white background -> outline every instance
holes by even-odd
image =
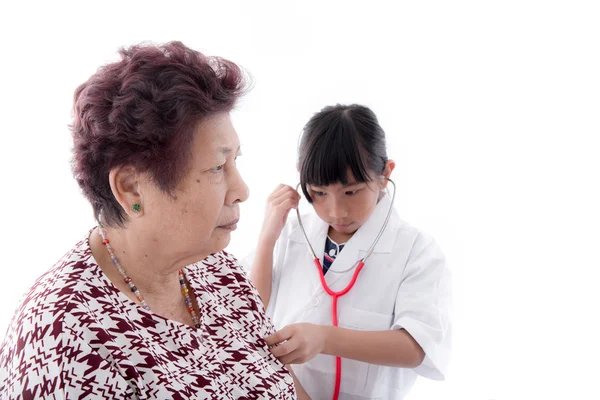
[[[93,227],[91,210],[70,174],[70,120],[73,90],[102,64],[116,59],[116,48],[146,40],[161,42],[178,39],[193,48],[236,61],[252,74],[255,86],[232,115],[244,149],[239,165],[252,193],[242,210],[242,220],[229,249],[241,258],[254,244],[266,197],[279,182],[296,183],[295,156],[298,134],[310,116],[327,104],[359,102],[372,107],[387,133],[390,158],[396,159],[397,208],[404,219],[434,235],[443,247],[455,276],[455,343],[451,375],[445,383],[419,381],[412,392],[412,399],[510,400],[517,399],[599,399],[598,377],[600,356],[599,301],[600,146],[600,15],[596,1],[552,0],[361,2],[302,1],[297,2],[219,1],[182,3],[177,1],[145,2],[3,2],[0,11],[1,54],[0,221],[0,333],[2,337],[23,291]]]

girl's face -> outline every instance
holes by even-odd
[[[344,243],[366,222],[374,210],[380,197],[380,193],[387,185],[387,179],[394,167],[394,162],[389,160],[382,177],[380,176],[366,183],[360,183],[356,181],[352,173],[348,170],[348,184],[337,183],[323,187],[308,184],[308,190],[313,202],[313,206],[318,216],[330,225],[328,236],[338,243]]]

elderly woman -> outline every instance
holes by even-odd
[[[224,251],[239,219],[239,204],[248,198],[248,190],[235,165],[240,152],[239,141],[228,114],[245,87],[240,69],[230,61],[205,56],[176,42],[160,46],[136,46],[121,50],[121,61],[104,66],[75,91],[72,131],[74,143],[73,169],[76,180],[92,206],[99,225],[88,234],[51,269],[37,280],[17,311],[0,351],[0,398],[129,398],[186,399],[193,398],[230,399],[296,398],[292,375],[270,352],[263,338],[274,332],[256,291],[235,259]]]

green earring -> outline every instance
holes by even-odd
[[[132,205],[132,210],[137,213],[141,211],[141,204],[137,203],[136,203]]]

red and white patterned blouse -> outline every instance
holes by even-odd
[[[271,355],[263,338],[273,332],[273,326],[263,311],[258,294],[235,259],[224,251],[186,268],[190,289],[194,291],[201,309],[201,328],[197,330],[190,326],[166,319],[143,309],[118,290],[103,273],[94,259],[87,238],[79,243],[50,270],[38,279],[17,310],[0,350],[0,397],[12,399],[50,398],[63,399],[117,398],[168,399],[295,399],[296,395],[292,378],[284,366]]]

